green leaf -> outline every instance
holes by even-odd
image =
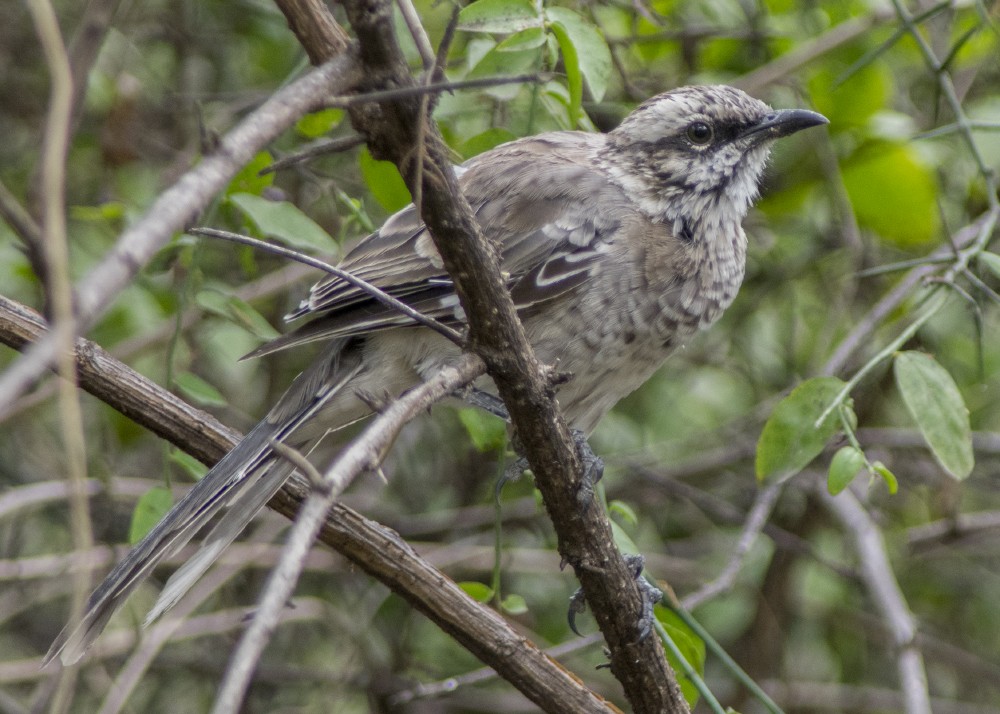
[[[168,457],[169,461],[173,462],[186,472],[195,481],[201,480],[207,472],[208,468],[203,464],[192,456],[175,448],[171,450]]]
[[[575,126],[582,114],[582,99],[583,77],[580,67],[580,60],[577,50],[564,26],[558,23],[553,23],[549,29],[557,39],[567,75],[567,85],[569,92],[569,113],[571,126]]]
[[[394,213],[409,204],[412,199],[403,179],[399,173],[395,165],[387,161],[379,161],[373,158],[368,150],[364,149],[359,154],[359,164],[365,182],[372,194],[378,202],[387,212]]]
[[[335,253],[339,247],[327,232],[293,204],[285,201],[270,201],[250,193],[238,193],[229,196],[229,200],[254,224],[261,233],[297,249],[322,253]]]
[[[898,481],[895,475],[880,461],[876,461],[871,465],[876,474],[883,478],[890,494],[896,494],[898,490]]]
[[[496,51],[501,52],[512,52],[523,51],[537,48],[544,44],[546,40],[546,35],[544,30],[541,26],[537,26],[518,32],[503,40],[500,44],[496,46]]]
[[[501,128],[491,128],[466,140],[460,148],[461,155],[466,158],[470,158],[516,138],[516,135],[508,130]]]
[[[641,553],[638,546],[618,523],[613,520],[609,520],[611,527],[614,541],[621,552],[625,554],[634,555]]]
[[[629,525],[634,526],[639,522],[635,510],[628,504],[619,500],[614,500],[608,503],[608,510],[610,515],[617,515],[623,521]]]
[[[260,339],[265,340],[271,340],[276,338],[281,334],[272,327],[265,317],[245,301],[235,296],[228,296],[226,303],[227,312],[232,321]]]
[[[466,76],[467,80],[500,76],[513,76],[534,70],[538,66],[540,54],[542,50],[538,48],[524,51],[500,51],[495,47],[484,54]],[[522,90],[522,84],[511,83],[482,88],[482,92],[500,101],[509,101],[515,98]]]
[[[494,596],[494,590],[486,584],[475,581],[465,581],[457,583],[459,588],[477,602],[484,603],[488,602]]]
[[[831,377],[818,377],[802,383],[777,405],[764,427],[757,445],[756,464],[757,479],[761,481],[773,476],[792,475],[802,470],[822,451],[830,437],[838,431],[841,422],[835,409],[817,429],[814,423],[845,386],[841,380]]]
[[[541,19],[534,3],[529,0],[478,0],[460,10],[457,28],[465,31],[495,33],[513,33],[541,25]]]
[[[864,453],[852,445],[847,445],[838,450],[831,461],[827,480],[828,490],[831,495],[836,495],[843,491],[866,465]]]
[[[158,523],[169,510],[173,503],[173,498],[170,490],[161,486],[157,486],[146,492],[139,500],[133,513],[129,531],[129,543],[133,545],[137,543]]]
[[[226,197],[231,197],[235,194],[249,194],[260,196],[265,189],[273,184],[274,178],[274,173],[260,175],[260,171],[272,164],[274,160],[271,154],[265,150],[255,156],[251,161],[238,172],[230,182],[225,192]]]
[[[330,108],[307,114],[296,123],[295,129],[302,136],[309,139],[314,139],[326,135],[341,122],[344,116],[344,109]]]
[[[974,459],[968,409],[951,375],[931,356],[921,352],[907,351],[898,353],[895,358],[894,369],[897,386],[908,409],[938,462],[953,477],[960,480],[968,477],[974,465]]]
[[[483,453],[498,451],[506,447],[507,435],[506,425],[503,420],[478,408],[464,408],[458,410],[458,416],[460,421],[465,428],[476,450]]]
[[[511,594],[503,598],[501,604],[501,608],[508,613],[512,615],[518,615],[526,613],[528,609],[525,598],[517,594]]]
[[[226,405],[227,401],[217,389],[201,378],[190,372],[183,372],[176,375],[175,382],[176,386],[186,397],[199,404],[206,406],[220,407]]]
[[[679,650],[683,657],[699,675],[703,676],[706,657],[706,648],[705,643],[679,616],[670,609],[657,605],[654,609],[655,616]],[[689,706],[693,708],[698,701],[699,695],[697,688],[687,677],[679,676],[678,683]],[[668,660],[675,671],[681,672],[680,663],[668,648],[666,654]]]
[[[842,167],[842,178],[853,209],[861,225],[876,232],[888,243],[903,248],[920,247],[933,239],[938,231],[937,183],[932,170],[912,146],[881,142],[856,152]]]
[[[546,18],[550,27],[556,35],[563,53],[568,75],[570,70],[563,39],[556,30],[557,27],[562,29],[568,42],[572,45],[575,57],[574,61],[586,82],[594,101],[602,101],[613,67],[611,53],[606,41],[596,26],[575,11],[561,7],[551,7],[546,10]]]

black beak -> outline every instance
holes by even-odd
[[[804,129],[829,123],[828,119],[819,113],[802,109],[791,109],[787,110],[780,110],[767,115],[757,124],[748,128],[741,133],[740,138],[754,137],[756,141],[761,141],[785,137]]]

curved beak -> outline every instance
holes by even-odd
[[[760,141],[785,137],[807,128],[830,123],[828,119],[819,113],[802,109],[790,109],[776,111],[765,116],[761,122],[748,128],[741,133],[740,138],[754,137]]]

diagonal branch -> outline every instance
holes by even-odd
[[[333,504],[317,537],[412,605],[538,705],[549,711],[571,714],[575,712],[608,712],[609,705],[582,685],[579,680],[510,627],[496,612],[471,599],[445,575],[418,555],[395,531],[369,520],[341,504]],[[214,464],[233,447],[241,435],[122,364],[92,342],[78,338],[75,348],[80,387],[207,465]],[[20,350],[46,336],[46,324],[35,311],[0,295],[0,342]],[[310,486],[294,480],[286,484],[268,505],[292,520],[310,493]]]
[[[482,358],[508,409],[555,528],[562,558],[573,567],[609,647],[611,668],[636,712],[684,712],[688,710],[657,639],[641,635],[643,603],[635,577],[616,547],[606,515],[592,498],[581,507],[582,465],[567,426],[555,403],[548,370],[535,359],[500,273],[497,252],[485,242],[470,208],[461,193],[446,149],[434,122],[424,122],[421,100],[402,97],[393,102],[359,104],[350,109],[352,124],[365,137],[373,156],[396,163],[412,195],[421,197],[418,207],[453,282],[469,323],[469,348]],[[359,42],[358,55],[365,78],[358,90],[364,92],[416,87],[394,33],[392,6],[388,0],[345,0],[343,7]],[[292,12],[299,3],[294,0],[275,0],[284,13]]]

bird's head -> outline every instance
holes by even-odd
[[[626,187],[649,214],[664,221],[690,220],[710,215],[720,221],[741,221],[758,192],[759,184],[773,141],[809,127],[827,123],[827,119],[818,113],[800,109],[777,110],[733,87],[717,85],[682,87],[653,97],[634,110],[609,136],[613,149],[608,159],[634,178],[635,185]]]

